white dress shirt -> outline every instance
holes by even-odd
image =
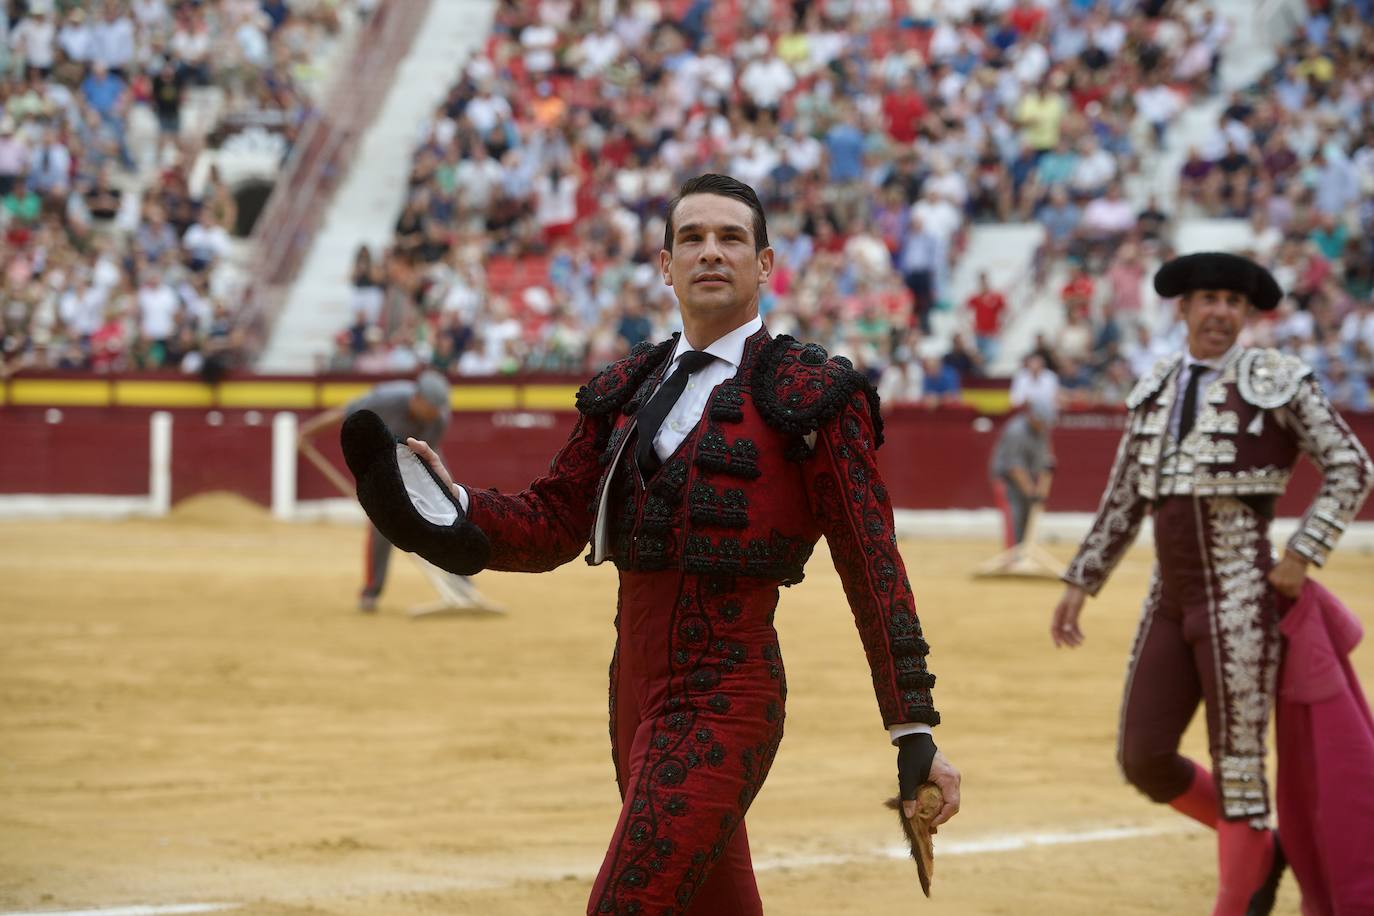
[[[757,316],[703,348],[717,359],[691,376],[683,393],[665,418],[654,440],[654,449],[660,460],[666,462],[700,421],[713,389],[736,374],[742,361],[746,341],[763,327],[762,319]],[[684,353],[692,349],[685,334],[679,337],[671,359],[660,379],[660,385],[673,373]],[[917,733],[931,734],[931,727],[923,723],[908,723],[894,726],[888,730],[895,745],[900,737]],[[599,513],[594,540],[604,529],[602,522],[606,501],[604,492],[600,503],[603,511]],[[465,489],[458,485],[458,496],[465,511],[469,500]]]
[[[762,319],[756,315],[752,320],[728,333],[706,347],[702,351],[716,357],[712,362],[689,377],[686,388],[666,417],[654,439],[654,449],[660,461],[666,461],[698,423],[714,388],[735,375],[742,360],[746,340],[762,328]],[[683,354],[693,349],[684,333],[679,338],[670,361],[661,377],[660,385],[676,370]]]
[[[1177,439],[1181,421],[1183,400],[1189,374],[1193,365],[1204,365],[1208,369],[1201,374],[1198,383],[1198,398],[1194,408],[1200,411],[1204,400],[1206,390],[1220,375],[1225,366],[1241,345],[1237,343],[1222,356],[1208,360],[1197,359],[1185,348],[1183,365],[1176,381],[1175,399],[1171,409],[1169,433],[1172,438]]]

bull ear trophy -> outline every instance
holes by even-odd
[[[886,807],[896,811],[909,846],[911,855],[917,866],[919,880],[923,893],[929,899],[934,866],[933,840],[931,833],[931,822],[945,804],[941,790],[932,783],[925,783],[917,792],[915,815],[909,819],[903,814],[901,798],[895,796],[886,802]]]

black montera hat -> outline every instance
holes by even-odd
[[[1246,296],[1255,308],[1265,311],[1275,309],[1283,297],[1283,292],[1271,273],[1260,265],[1246,258],[1227,253],[1203,252],[1178,257],[1163,264],[1154,276],[1154,289],[1163,298],[1174,298],[1194,290],[1207,289],[1229,290]]]

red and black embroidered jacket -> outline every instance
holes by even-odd
[[[589,563],[610,559],[622,570],[680,569],[693,574],[759,578],[785,585],[797,584],[818,537],[826,537],[865,648],[884,725],[939,722],[930,694],[935,679],[926,666],[927,649],[896,540],[891,503],[876,464],[882,433],[875,392],[863,376],[816,345],[803,345],[788,337],[771,338],[765,328],[747,340],[739,372],[713,391],[698,425],[652,476],[644,480],[633,458],[634,416],[655,390],[675,345],[675,339],[640,347],[593,378],[577,395],[578,423],[546,474],[517,496],[470,490],[470,519],[492,537],[491,569],[532,572],[549,570],[574,558],[593,539]]]

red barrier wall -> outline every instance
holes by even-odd
[[[135,408],[63,408],[59,423],[49,423],[45,408],[11,407],[0,409],[0,493],[144,494],[148,488],[148,410]],[[971,409],[900,407],[888,413],[881,466],[896,506],[913,509],[983,508],[991,506],[986,467],[1000,418],[983,417]],[[248,422],[251,412],[223,410],[221,425],[210,425],[203,409],[173,410],[173,500],[212,490],[231,490],[264,505],[270,503],[271,413],[263,410],[256,425]],[[474,486],[517,490],[544,471],[573,426],[571,412],[462,411],[455,414],[443,447],[457,478]],[[1066,412],[1053,437],[1059,465],[1049,509],[1057,512],[1095,510],[1126,415],[1116,410]],[[1280,515],[1300,515],[1316,489],[1319,475],[1305,460],[1279,508]],[[308,500],[339,495],[311,465],[298,463],[298,496]],[[1347,417],[1366,448],[1374,447],[1374,413]],[[335,435],[322,435],[317,441],[323,452],[343,468]],[[1360,519],[1374,520],[1373,499],[1362,510]]]

